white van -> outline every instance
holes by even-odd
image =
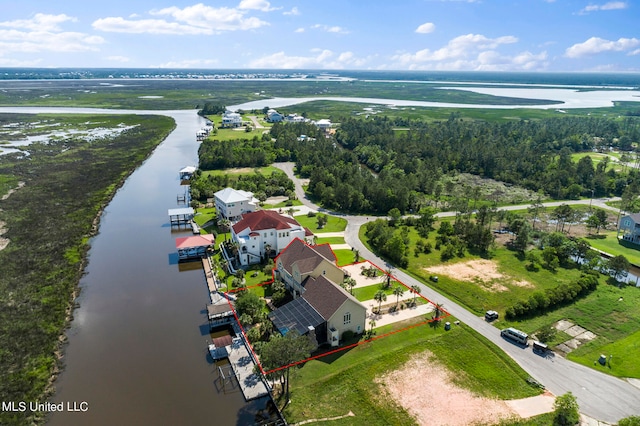
[[[511,327],[501,330],[501,336],[523,345],[527,345],[528,335],[522,331],[516,329]]]

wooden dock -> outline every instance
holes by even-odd
[[[218,291],[216,283],[216,279],[214,275],[212,270],[210,261],[207,255],[202,258],[202,262],[206,280],[208,289],[210,294]]]
[[[233,339],[232,345],[227,346],[228,359],[245,398],[248,401],[268,395],[269,393],[266,385],[259,374],[254,373],[254,367],[255,363],[241,337]]]

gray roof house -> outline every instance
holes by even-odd
[[[340,286],[345,274],[335,263],[335,256],[328,245],[311,246],[296,238],[276,260],[277,274],[294,294],[299,297],[270,313],[269,317],[273,322],[275,327],[283,334],[295,329],[301,334],[314,333],[317,344],[327,343],[333,346],[338,346],[343,335],[347,331],[359,334],[365,331],[366,307]]]

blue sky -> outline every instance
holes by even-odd
[[[536,71],[640,71],[640,3],[631,1],[583,0],[325,0],[321,1],[301,0],[219,0],[201,3],[185,0],[140,0],[80,1],[0,0],[0,67],[116,67],[328,69]]]

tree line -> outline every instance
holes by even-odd
[[[369,119],[345,118],[333,137],[327,137],[310,123],[285,124],[277,123],[271,128],[271,135],[231,141],[210,141],[203,143],[199,151],[201,169],[217,169],[231,167],[259,167],[277,161],[295,161],[298,174],[309,179],[308,193],[325,207],[350,212],[387,214],[392,208],[398,208],[402,214],[414,212],[443,198],[469,197],[471,189],[452,187],[443,183],[443,176],[467,173],[512,184],[559,199],[576,199],[583,196],[621,196],[630,188],[638,192],[640,175],[636,169],[614,170],[608,157],[596,163],[589,155],[573,161],[572,153],[596,150],[608,151],[612,147],[630,150],[634,141],[640,141],[640,119],[633,117],[618,119],[595,117],[567,117],[501,122],[467,121],[453,115],[448,120],[432,122],[408,121],[409,127],[406,131],[394,131],[395,121],[385,117]]]

